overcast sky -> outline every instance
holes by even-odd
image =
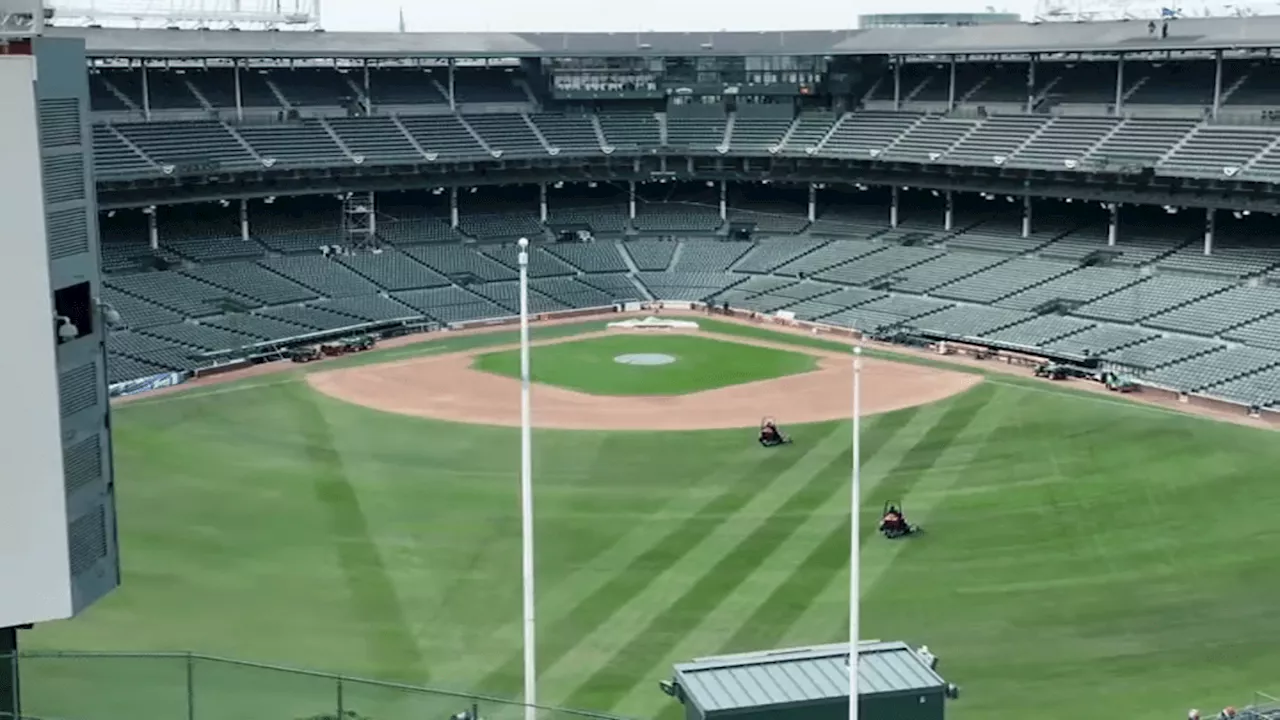
[[[896,0],[889,2],[870,0],[792,0],[770,1],[732,0],[322,0],[323,25],[330,30],[395,30],[402,5],[409,31],[666,31],[847,29],[856,27],[859,14],[931,12],[982,12],[990,10],[1018,13],[1028,20],[1036,14],[1038,0]],[[1136,14],[1158,14],[1160,6],[1180,2],[1189,10],[1222,0],[1050,0],[1065,7],[1112,5]]]
[[[1214,15],[1230,15],[1237,6],[1248,5],[1265,14],[1280,14],[1280,0],[892,0],[572,0],[46,0],[62,9],[95,7],[99,12],[110,9],[127,16],[140,10],[145,16],[176,9],[187,13],[239,7],[243,9],[292,8],[314,2],[321,4],[323,26],[330,31],[395,31],[402,7],[408,31],[469,32],[596,32],[675,31],[679,32],[844,29],[855,29],[860,14],[938,12],[1013,12],[1029,20],[1053,5],[1071,12],[1103,12],[1108,16],[1158,17],[1161,7],[1180,7],[1186,15],[1202,16],[1208,8]]]

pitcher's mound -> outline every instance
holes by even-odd
[[[787,424],[847,419],[851,416],[852,360],[849,354],[806,349],[784,344],[725,337],[729,341],[809,353],[819,358],[817,371],[676,396],[598,396],[537,384],[532,387],[532,417],[537,427],[582,430],[691,430],[756,426],[763,415]],[[314,389],[336,398],[388,412],[473,424],[520,426],[520,381],[471,369],[471,361],[478,351],[424,357],[383,364],[312,373],[307,379]],[[982,379],[977,375],[867,358],[862,373],[862,413],[880,413],[941,400],[971,388]],[[571,342],[593,336],[582,335],[551,342]],[[618,358],[649,358],[653,355],[625,355]]]
[[[642,366],[654,366],[667,365],[676,362],[676,358],[668,354],[654,353],[639,353],[637,354],[628,354],[620,355],[614,358],[614,362],[625,365]]]

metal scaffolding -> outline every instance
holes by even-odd
[[[369,190],[360,192],[349,192],[343,195],[342,215],[344,235],[348,247],[353,250],[365,250],[379,248],[379,243],[376,231],[376,219],[375,194]]]

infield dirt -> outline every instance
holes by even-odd
[[[675,396],[597,396],[534,383],[532,396],[535,427],[582,430],[689,430],[756,426],[763,416],[770,416],[785,424],[847,419],[851,416],[852,355],[698,331],[686,333],[743,344],[802,352],[818,358],[818,368],[811,372]],[[334,398],[388,412],[466,423],[506,426],[519,426],[519,380],[472,369],[473,356],[505,348],[490,348],[484,350],[422,357],[395,362],[312,373],[306,378],[314,389]],[[861,401],[863,414],[875,414],[942,400],[982,382],[980,376],[864,357]],[[576,341],[622,332],[616,330],[556,339],[534,345]]]

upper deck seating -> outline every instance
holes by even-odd
[[[369,163],[411,163],[422,162],[425,158],[417,150],[401,128],[392,118],[383,116],[373,116],[362,118],[331,118],[326,121],[351,152]]]
[[[746,116],[740,113],[735,121],[730,144],[732,150],[756,152],[767,152],[780,146],[782,141],[794,121],[790,118],[756,117]]]
[[[974,131],[965,136],[947,152],[945,159],[951,162],[984,165],[1004,165],[1011,155],[1050,120],[1035,116],[1008,115],[991,117],[978,125]]]
[[[460,67],[455,69],[454,90],[457,103],[524,103],[530,100],[523,90],[516,85],[517,73],[515,68],[504,67],[478,68]]]
[[[1130,68],[1142,78],[1125,100],[1127,106],[1153,105],[1191,105],[1208,106],[1212,104],[1215,75],[1215,63],[1206,60],[1197,62],[1145,63]],[[1232,82],[1237,78],[1224,75],[1224,82]]]
[[[334,140],[318,119],[308,119],[270,126],[244,125],[238,127],[237,131],[264,160],[274,161],[277,166],[326,167],[351,164],[352,160]]]
[[[161,165],[175,166],[216,164],[220,169],[233,170],[259,169],[261,165],[236,139],[224,124],[214,121],[159,121],[147,123],[116,124],[115,129],[127,138],[150,158]]]
[[[262,72],[264,80],[276,89],[292,107],[336,107],[352,105],[358,94],[356,85],[348,68],[295,67],[291,68],[273,68]]]
[[[930,116],[925,118],[913,126],[882,154],[883,158],[889,160],[904,160],[918,162],[934,162],[941,158],[963,138],[979,126],[980,121],[972,119]]]
[[[589,115],[575,114],[534,113],[530,117],[550,146],[563,154],[584,154],[595,155],[602,152],[602,148]]]
[[[1041,130],[1007,160],[1006,164],[1012,167],[1054,169],[1065,168],[1068,162],[1080,162],[1097,145],[1121,123],[1117,118],[1060,116],[1052,118]]]
[[[1067,104],[1112,105],[1116,98],[1117,67],[1115,62],[1081,61],[1042,63],[1039,67],[1040,76],[1043,80],[1040,89],[1046,99],[1053,104]],[[1132,89],[1139,79],[1131,71],[1125,79],[1125,91]]]
[[[99,178],[109,179],[113,176],[126,176],[155,171],[149,158],[140,154],[130,147],[110,128],[98,125],[93,127],[94,166],[95,172]]]
[[[783,151],[789,154],[805,154],[808,150],[817,148],[827,136],[841,116],[828,111],[803,111],[797,117],[794,128],[791,133],[782,144]]]
[[[467,158],[490,158],[489,154],[476,140],[455,115],[437,115],[435,116],[405,116],[399,119],[420,147],[427,153],[434,154],[435,158],[443,162]]]
[[[504,157],[547,157],[548,151],[523,115],[515,114],[481,114],[468,117],[467,122],[486,142],[494,151],[501,152]]]
[[[653,113],[640,111],[613,111],[599,114],[599,122],[609,146],[615,148],[622,148],[632,150],[658,147],[660,143],[660,130],[658,122]]]
[[[911,127],[921,120],[921,116],[916,113],[867,111],[845,114],[821,146],[822,154],[871,159],[873,153],[883,152],[897,140],[905,135]]]
[[[686,148],[692,150],[713,151],[723,145],[727,121],[724,116],[688,116],[672,113],[667,117],[667,146],[675,148]]]
[[[385,67],[369,72],[368,98],[376,108],[395,108],[407,106],[434,105],[445,105],[449,102],[440,89],[442,85],[440,78],[444,73],[436,68],[405,68]]]
[[[1124,121],[1121,126],[1093,148],[1086,157],[1087,161],[1095,163],[1120,164],[1138,163],[1153,166],[1197,125],[1197,120],[1171,119],[1143,119],[1131,118]]]
[[[1267,148],[1280,137],[1280,133],[1272,129],[1223,126],[1201,126],[1193,130],[1183,143],[1175,148],[1172,152],[1159,166],[1162,171],[1167,173],[1214,178],[1223,178],[1248,164],[1250,160]]]

